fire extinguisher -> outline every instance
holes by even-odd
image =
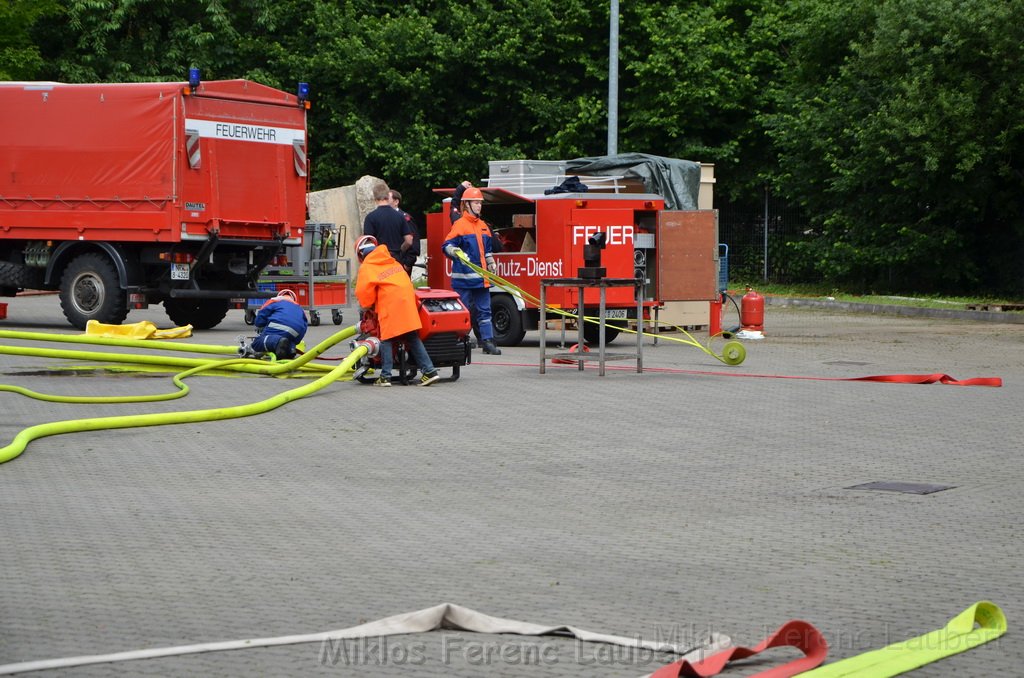
[[[763,332],[765,299],[759,294],[751,288],[747,287],[747,292],[741,299],[741,324],[744,330]]]

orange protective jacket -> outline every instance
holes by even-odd
[[[422,327],[414,288],[410,278],[402,266],[390,254],[386,246],[378,245],[361,263],[358,270],[356,286],[356,295],[361,308],[374,308],[377,315],[380,329],[380,339],[387,340],[408,332],[418,330]]]

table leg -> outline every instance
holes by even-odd
[[[540,288],[539,306],[540,316],[540,336],[539,340],[540,346],[540,355],[539,374],[545,374],[546,366],[546,314],[545,291],[545,286],[542,281]]]
[[[643,296],[643,291],[642,286],[638,285],[635,289],[637,298],[637,316],[640,321],[638,324],[638,330],[642,330]],[[642,366],[643,336],[642,331],[638,331],[637,336],[637,373],[642,373]],[[655,329],[655,344],[657,341],[657,329]]]
[[[583,353],[584,343],[584,308],[583,303],[584,291],[584,287],[578,287],[577,314],[578,337],[577,352],[579,357],[578,364],[578,371],[584,371],[584,365]]]
[[[606,288],[602,285],[599,289],[599,376],[605,376],[606,341],[605,335],[606,297]]]

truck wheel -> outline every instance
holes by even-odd
[[[585,321],[584,330],[584,338],[587,343],[593,346],[599,345],[600,337],[600,326],[596,323]],[[620,333],[623,327],[624,321],[614,321],[606,319],[605,328],[605,338],[606,344],[610,344]]]
[[[40,289],[43,283],[43,277],[44,271],[41,269],[31,268],[22,264],[10,262],[0,262],[0,287],[7,287],[21,289]]]
[[[229,309],[229,299],[188,299],[168,298],[163,301],[166,314],[176,326],[192,325],[194,329],[203,330],[210,329],[218,325],[225,317]]]
[[[89,320],[95,320],[107,324],[120,324],[128,316],[127,293],[120,286],[118,274],[112,262],[106,256],[95,253],[86,253],[74,258],[62,274],[60,293],[60,301],[64,314],[71,325],[84,331]]]
[[[496,294],[491,296],[492,318],[492,323],[495,343],[500,346],[516,346],[520,344],[525,335],[522,322],[521,314],[514,301],[508,294]]]

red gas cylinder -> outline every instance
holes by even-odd
[[[747,287],[747,292],[741,299],[741,325],[744,330],[763,332],[764,327],[764,318],[765,298],[749,287]]]

